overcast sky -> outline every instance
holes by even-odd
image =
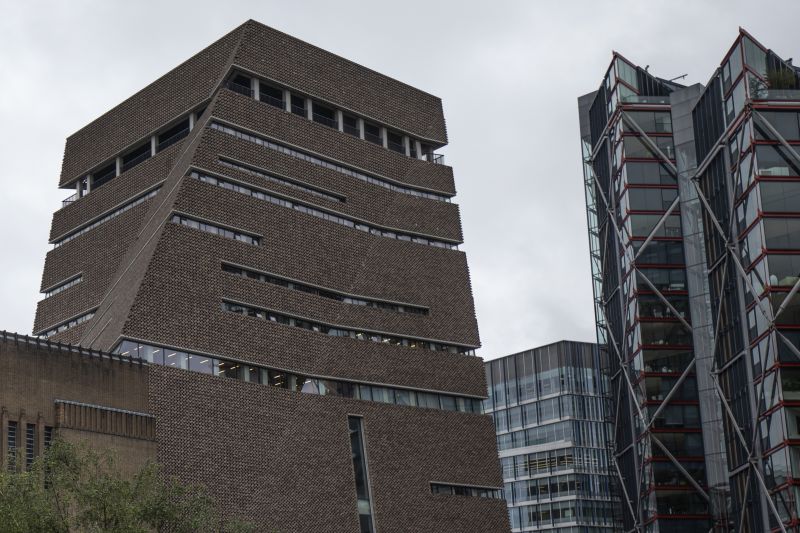
[[[443,98],[450,143],[443,151],[455,173],[473,287],[483,347],[478,354],[488,359],[563,339],[594,341],[593,314],[582,182],[576,98],[598,87],[614,49],[665,79],[687,74],[686,83],[706,83],[742,26],[782,57],[800,56],[799,2],[663,1],[401,1],[180,1],[0,1],[0,273],[0,328],[30,334],[39,291],[52,213],[71,192],[56,189],[66,137],[249,18],[254,19]]]

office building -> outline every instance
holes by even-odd
[[[655,76],[616,53],[599,90],[579,99],[587,207],[599,342],[607,346],[616,369],[611,391],[616,410],[615,455],[625,502],[625,531],[796,531],[800,501],[793,480],[799,464],[794,442],[800,443],[794,405],[795,367],[800,368],[797,302],[798,258],[800,171],[799,82],[797,69],[742,30],[706,85],[683,86]]]
[[[503,470],[504,491],[513,532],[548,531],[555,533],[610,533],[619,530],[619,499],[615,489],[616,478],[610,456],[610,407],[607,351],[596,344],[563,341],[485,362],[489,396],[482,407],[492,416],[496,427],[498,449]]]
[[[434,151],[448,143],[441,99],[253,21],[247,22],[67,138],[59,187],[75,190],[54,217],[34,331],[41,338],[107,354],[136,366],[147,396],[132,409],[104,397],[88,401],[97,409],[125,409],[153,417],[155,456],[170,475],[209,486],[211,493],[232,515],[286,532],[507,531],[507,521],[491,420],[479,412],[486,393],[481,360],[473,355],[479,341],[466,257],[458,248],[462,238],[453,171]]]

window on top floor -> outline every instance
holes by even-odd
[[[312,109],[312,115],[313,121],[330,127],[338,130],[338,122],[336,116],[336,111],[332,108],[321,104],[317,102],[313,102]]]
[[[368,141],[379,145],[383,145],[383,140],[381,135],[381,131],[380,127],[374,124],[364,121],[363,125],[364,129],[364,138]]]
[[[190,127],[190,123],[188,117],[171,128],[159,134],[157,138],[157,151],[160,151],[172,145],[189,135]]]
[[[403,137],[401,134],[391,131],[387,131],[387,144],[389,149],[402,154],[405,154],[405,146],[403,141]]]
[[[723,92],[727,92],[731,85],[742,72],[742,65],[741,46],[738,42],[728,59],[722,68],[722,74]]]
[[[283,90],[273,87],[261,82],[259,85],[259,100],[273,106],[281,109],[285,109],[285,106]]]
[[[294,114],[305,117],[307,116],[306,107],[306,102],[305,98],[296,94],[290,94],[291,108],[291,112]]]
[[[343,120],[343,132],[347,133],[356,137],[360,137],[360,132],[357,117],[347,114],[343,114],[342,118]]]
[[[252,91],[251,78],[241,74],[238,74],[232,77],[228,83],[228,87],[229,89],[241,94],[252,97],[253,96]]]
[[[122,156],[122,165],[121,170],[123,173],[151,157],[151,144],[149,140],[128,152]]]
[[[100,187],[112,179],[116,176],[116,163],[112,161],[112,163],[92,173],[92,181],[91,186],[92,190],[96,189]]]

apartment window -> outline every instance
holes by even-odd
[[[303,97],[295,94],[291,94],[290,98],[291,104],[291,112],[294,114],[305,117],[307,116],[306,107],[306,99]]]
[[[409,139],[410,155],[410,157],[416,159],[419,157],[417,152],[416,145],[417,144],[415,140],[411,139]]]
[[[313,113],[312,114],[313,121],[330,127],[338,130],[338,122],[336,118],[336,111],[332,108],[323,105],[316,102],[314,102],[312,108]]]
[[[13,421],[8,421],[7,438],[7,448],[8,460],[7,465],[8,471],[13,472],[16,470],[17,449],[17,422]]]
[[[227,229],[222,227],[200,221],[181,215],[172,215],[171,222],[227,238],[247,243],[253,245],[260,245],[260,238],[258,237]]]
[[[358,118],[354,116],[346,114],[343,114],[343,130],[344,132],[356,137],[360,137],[360,130],[358,124]]]
[[[402,135],[391,131],[387,131],[387,144],[389,149],[402,154],[405,155],[405,147]]]
[[[374,124],[364,121],[363,125],[364,129],[364,138],[368,141],[383,146],[383,140],[381,135],[381,131],[380,127]]]
[[[91,187],[93,191],[94,190],[100,187],[115,177],[116,177],[116,163],[114,162],[92,173]]]
[[[122,156],[122,164],[121,171],[124,172],[130,169],[151,157],[151,144],[149,140],[148,141],[128,152]]]
[[[28,423],[26,424],[25,451],[25,458],[26,470],[30,469],[35,458],[36,425]]]
[[[188,118],[186,118],[171,128],[158,135],[157,140],[157,150],[159,152],[168,147],[187,137],[190,131],[190,122]]]
[[[375,529],[373,524],[367,465],[365,454],[363,423],[362,418],[352,416],[348,418],[348,423],[357,497],[357,507],[359,516],[360,528],[360,533],[374,533]]]
[[[285,109],[283,90],[267,85],[262,82],[259,87],[259,100],[280,109]]]
[[[253,94],[251,86],[251,78],[240,74],[236,74],[228,83],[228,88],[233,91],[247,96],[252,97]]]

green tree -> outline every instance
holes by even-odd
[[[24,473],[0,472],[0,531],[7,533],[71,533],[75,532],[154,533],[245,533],[257,531],[252,524],[224,518],[213,500],[201,486],[183,484],[162,474],[156,463],[149,463],[132,475],[122,475],[110,453],[100,453],[57,439],[46,453]]]

